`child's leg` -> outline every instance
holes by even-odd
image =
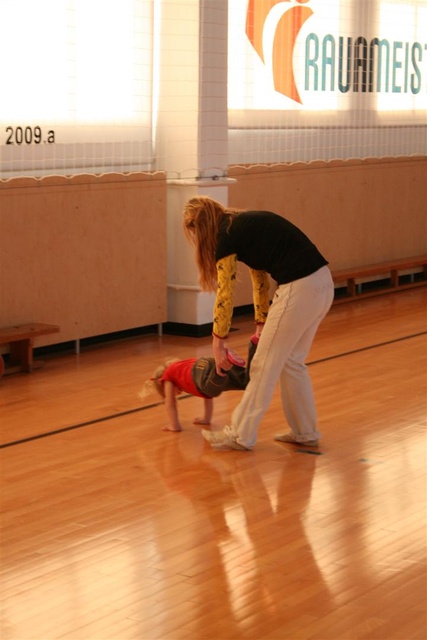
[[[254,342],[254,336],[249,343],[247,363],[245,368],[237,366],[233,366],[232,369],[228,370],[227,373],[230,383],[225,390],[244,390],[249,382],[250,372],[250,367],[251,363],[256,351],[258,341]]]
[[[211,398],[219,396],[226,388],[228,381],[228,377],[217,374],[216,369],[215,358],[208,356],[203,356],[197,360],[193,367],[192,372],[193,380],[199,390],[205,395]]]
[[[209,356],[205,356],[198,359],[193,368],[193,380],[200,391],[211,398],[216,397],[224,391],[235,390],[244,390],[249,380],[249,367],[256,350],[256,345],[250,342],[249,346],[248,359],[246,367],[234,365],[226,371],[224,376],[220,376],[216,371],[215,359]]]
[[[247,383],[247,377],[246,368],[234,365],[230,369],[226,371],[226,378],[227,382],[224,387],[223,391],[234,390],[243,390]]]

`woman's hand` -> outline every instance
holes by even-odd
[[[259,339],[259,337],[260,337],[264,327],[264,323],[258,323],[256,324],[256,328],[255,335],[257,335]]]
[[[220,338],[214,335],[212,344],[213,348],[213,352],[216,364],[216,371],[218,375],[225,376],[224,371],[230,369],[232,365],[231,364],[228,359],[225,344],[225,339]]]

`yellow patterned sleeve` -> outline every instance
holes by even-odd
[[[217,337],[226,338],[231,327],[233,313],[234,293],[237,274],[237,255],[233,254],[221,259],[217,262],[217,290],[213,316],[213,332]]]
[[[267,318],[270,303],[269,294],[270,283],[268,275],[265,271],[250,269],[250,273],[253,287],[253,299],[255,315],[255,323],[265,323]]]

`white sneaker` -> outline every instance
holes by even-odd
[[[313,440],[305,441],[297,441],[293,433],[286,433],[284,434],[277,434],[274,438],[275,441],[283,442],[292,444],[305,446],[316,447],[319,445],[319,441],[317,439]]]
[[[230,438],[222,431],[211,431],[202,429],[202,435],[205,440],[210,443],[212,447],[218,448],[231,449],[243,451],[246,451],[250,450]]]

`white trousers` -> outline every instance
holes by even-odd
[[[330,308],[334,295],[333,281],[329,268],[325,266],[309,276],[278,287],[275,293],[250,370],[250,380],[239,403],[233,412],[230,425],[223,428],[227,436],[249,449],[255,445],[259,425],[270,404],[277,381],[280,380],[281,397],[284,414],[296,440],[302,442],[319,438],[320,434],[317,429],[317,418],[313,390],[305,361],[320,323]]]

